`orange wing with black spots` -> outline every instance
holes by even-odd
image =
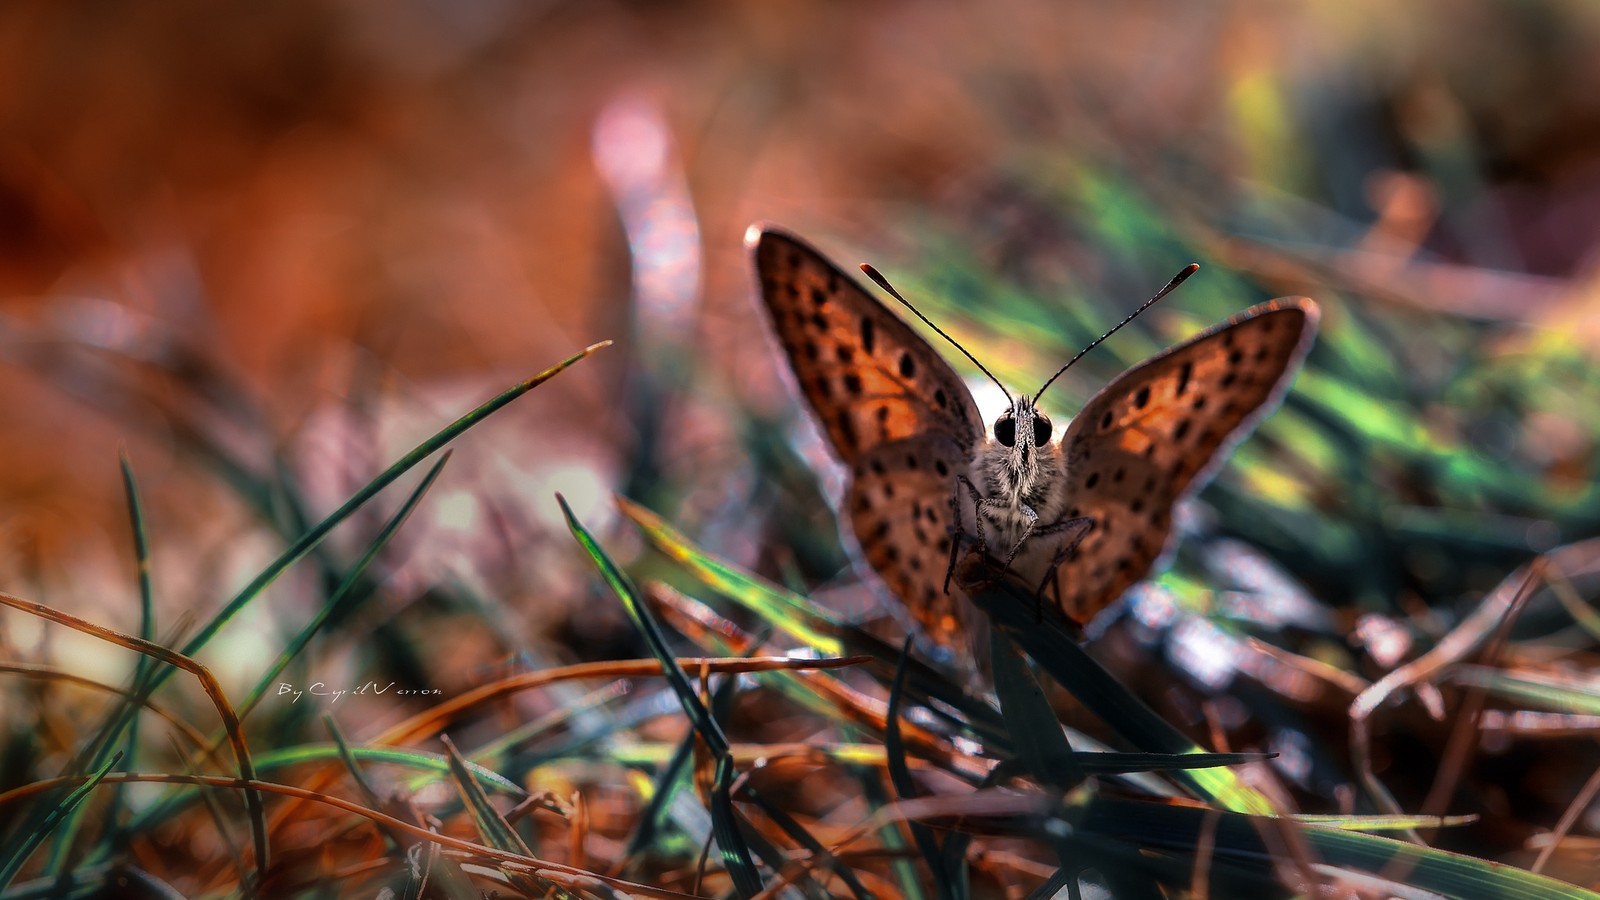
[[[1317,305],[1306,298],[1285,298],[1258,305],[1128,370],[1095,395],[1071,423],[1062,439],[1066,460],[1068,517],[1084,516],[1092,521],[1087,534],[1056,570],[1054,582],[1062,612],[1078,622],[1086,622],[1147,573],[1167,547],[1174,504],[1191,491],[1198,489],[1227,457],[1227,451],[1278,404],[1311,343],[1319,317]]]
[[[907,437],[943,435],[971,455],[984,433],[977,409],[962,380],[933,348],[887,308],[802,240],[777,230],[753,227],[747,241],[753,248],[764,305],[801,388],[841,460],[849,465],[877,446]]]
[[[853,531],[866,559],[936,640],[952,644],[958,629],[954,601],[943,591],[950,543],[950,500],[959,474],[965,474],[985,434],[976,406],[962,380],[933,347],[890,310],[803,241],[779,230],[753,228],[750,234],[764,305],[801,389],[840,459],[852,469],[846,504]]]

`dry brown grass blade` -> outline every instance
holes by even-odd
[[[698,640],[702,631],[714,631],[734,652],[758,652],[766,647],[755,647],[753,638],[703,604],[663,584],[655,583],[647,588],[663,619],[691,640]],[[831,702],[844,719],[880,734],[887,730],[888,701],[868,695],[823,672],[800,672],[796,676],[820,697]],[[957,751],[950,741],[914,723],[901,722],[901,737],[909,749],[936,763],[975,779],[982,779],[991,767],[989,763]]]
[[[1540,873],[1572,827],[1600,791],[1600,768],[1591,776],[1573,799],[1553,830],[1546,836],[1547,841],[1529,871]]]
[[[147,697],[139,697],[135,692],[94,680],[89,677],[47,666],[16,663],[0,663],[0,673],[14,674],[27,678],[66,682],[102,692],[116,695],[130,702],[135,702],[159,716],[172,726],[196,749],[205,750],[207,738],[198,729],[179,719],[169,711],[157,705]]]
[[[475,706],[521,692],[571,680],[604,679],[662,676],[662,667],[657,659],[641,659],[583,663],[515,675],[486,684],[438,704],[391,727],[368,741],[369,746],[399,746],[413,743],[442,730],[453,717]],[[866,658],[821,659],[763,658],[682,658],[677,662],[688,670],[704,663],[712,673],[742,674],[783,669],[837,668],[862,663]],[[308,778],[306,783],[313,790],[323,790],[342,770],[330,764]],[[291,802],[274,815],[274,825],[294,820],[297,804]]]
[[[411,743],[439,730],[453,717],[477,705],[524,691],[564,681],[584,679],[658,676],[662,674],[661,664],[652,658],[584,663],[516,675],[486,684],[438,704],[426,711],[394,725],[374,738],[369,743],[395,745]],[[829,659],[798,659],[786,657],[739,658],[702,658],[680,658],[679,665],[690,671],[704,665],[711,674],[744,674],[767,671],[841,668],[870,661],[866,656]]]
[[[586,882],[603,884],[609,887],[663,900],[698,900],[691,895],[609,877],[576,867],[508,852],[435,832],[335,796],[298,787],[257,780],[196,775],[113,773],[102,778],[104,783],[136,783],[181,784],[267,793],[325,805],[359,816],[417,839],[497,863],[512,866],[568,886],[577,887]],[[34,783],[0,795],[0,806],[35,794],[86,783],[88,776],[65,776]]]
[[[242,776],[247,781],[254,781],[254,769],[239,721],[219,684],[209,670],[189,657],[158,644],[97,625],[39,603],[20,598],[0,590],[0,603],[148,656],[194,675],[218,711],[226,731]],[[268,840],[264,809],[259,793],[252,788],[245,788],[244,797],[251,824],[258,876],[264,876],[269,863]]]
[[[1401,690],[1431,678],[1445,668],[1460,661],[1487,641],[1519,600],[1527,595],[1537,583],[1536,568],[1546,556],[1532,564],[1522,567],[1500,583],[1476,609],[1432,648],[1416,659],[1393,670],[1355,698],[1349,712],[1352,761],[1365,790],[1384,813],[1395,815],[1403,813],[1396,800],[1377,778],[1371,764],[1369,720],[1374,712],[1387,700]]]

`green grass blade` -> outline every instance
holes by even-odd
[[[488,796],[476,779],[472,769],[448,736],[441,735],[440,740],[445,746],[449,768],[462,798],[471,812],[480,832],[488,846],[530,857],[534,855],[522,838],[491,803]]]
[[[398,511],[391,516],[334,592],[314,615],[288,643],[239,705],[240,719],[245,718],[266,695],[272,684],[296,656],[300,653],[357,586],[363,583],[366,570],[397,532],[438,477],[452,454],[446,451],[411,492]]]
[[[718,759],[728,754],[728,741],[719,724],[712,718],[695,689],[667,645],[665,636],[632,580],[616,565],[577,519],[562,495],[556,495],[571,532],[599,570],[603,578],[622,602],[635,626],[644,638],[652,653],[662,663],[664,676],[678,697],[692,725],[705,741],[710,752]]]
[[[973,600],[1003,632],[1095,715],[1141,751],[1184,754],[1205,752],[1131,693],[1081,648],[1051,605],[1039,606],[1030,594],[1004,581],[997,581],[982,589],[968,591]],[[1271,815],[1273,809],[1266,797],[1248,786],[1227,769],[1182,770],[1177,776],[1204,797],[1233,810]]]
[[[619,507],[623,513],[637,524],[648,541],[660,551],[686,568],[706,585],[741,604],[780,630],[824,655],[842,655],[843,645],[838,636],[842,623],[824,609],[795,594],[750,576],[724,561],[702,551],[658,515],[638,505],[619,498]]]
[[[658,775],[654,783],[655,788],[648,804],[640,817],[628,842],[625,858],[630,861],[638,859],[640,854],[654,843],[663,819],[673,800],[688,783],[688,773],[693,757],[695,734],[691,731],[679,742],[672,755]]]
[[[147,531],[140,494],[126,447],[119,454],[119,464],[130,521],[136,566],[140,608],[139,638],[155,641],[155,617]],[[137,770],[138,720],[135,716],[128,729],[122,745],[127,769]],[[120,829],[118,822],[126,786],[118,784],[113,786],[106,818],[115,835]],[[132,682],[135,695],[139,693],[155,667],[154,659],[139,654],[136,663]],[[51,870],[58,871],[63,860],[59,855],[71,842],[63,841],[57,845],[58,856],[52,860]],[[120,843],[120,834],[112,839],[113,844]],[[77,824],[72,823],[71,830],[76,832]]]
[[[0,869],[0,890],[6,889],[17,875],[27,859],[54,830],[60,824],[67,819],[94,790],[122,758],[120,752],[108,760],[81,785],[73,789],[42,819],[39,826],[24,834]]]
[[[733,766],[731,758],[725,755],[718,760],[710,808],[713,832],[723,864],[741,898],[751,898],[762,892],[765,886],[752,858],[744,836],[738,826],[737,813],[732,804],[731,793]]]
[[[649,542],[711,589],[750,610],[777,629],[815,649],[821,656],[872,655],[874,671],[887,682],[904,658],[896,647],[851,625],[841,623],[831,612],[803,597],[765,582],[700,549],[653,512],[619,498],[620,510],[638,525]],[[999,749],[1006,749],[1008,739],[999,715],[992,705],[968,694],[963,687],[925,663],[913,658],[908,664],[908,695],[922,703],[934,700],[965,715],[968,721],[957,723],[974,731],[985,741],[1000,741]],[[933,704],[936,714],[945,715],[941,707]]]
[[[567,368],[609,344],[609,341],[590,346],[544,371],[510,388],[466,414],[415,447],[350,497],[341,506],[304,534],[237,593],[180,651],[191,658],[241,610],[280,575],[322,542],[335,528],[402,475],[469,429]],[[116,718],[111,728],[103,729],[99,741],[101,747],[118,738],[132,714],[124,713]],[[162,667],[153,676],[147,692],[158,690],[172,675],[174,670]],[[102,751],[92,751],[91,759],[99,760]]]
[[[996,692],[1020,760],[1037,782],[1064,792],[1084,782],[1085,774],[1078,765],[1055,712],[1015,646],[1000,629],[990,629],[990,652]]]
[[[717,788],[713,791],[711,809],[713,830],[724,864],[741,896],[753,896],[762,890],[762,883],[743,836],[737,826],[731,800],[727,793],[732,777],[732,763],[728,741],[720,726],[707,709],[667,645],[665,635],[630,578],[615,564],[577,519],[563,497],[557,494],[558,501],[572,533],[598,568],[603,578],[623,603],[631,619],[662,666],[665,677],[677,696],[693,727],[717,762]]]
[[[890,691],[887,710],[885,744],[889,777],[899,799],[908,800],[918,796],[906,759],[905,746],[900,733],[900,711],[904,699],[907,666],[903,663],[897,670]],[[943,852],[931,828],[919,821],[907,820],[906,824],[925,863],[941,900],[954,900],[959,892],[946,868]],[[908,637],[904,645],[902,659],[909,659],[912,640]]]

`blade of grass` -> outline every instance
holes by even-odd
[[[1068,626],[1053,605],[1036,603],[1032,594],[1004,580],[995,580],[985,586],[969,589],[969,595],[991,621],[1080,702],[1137,749],[1149,752],[1188,754],[1205,752],[1154,712],[1087,654],[1068,631]],[[1226,769],[1183,770],[1176,776],[1203,796],[1234,810],[1270,815],[1274,810],[1266,797]]]
[[[644,850],[653,844],[661,822],[673,799],[688,782],[687,771],[692,760],[696,734],[691,730],[676,747],[672,756],[661,770],[655,781],[655,789],[646,808],[637,822],[627,845],[627,851],[623,857],[629,865],[640,859]],[[624,873],[630,868],[625,866]]]
[[[763,892],[764,884],[752,858],[744,836],[738,827],[738,816],[731,799],[731,787],[734,775],[732,758],[724,754],[718,759],[710,806],[713,834],[725,869],[728,873],[740,897],[748,900]]]
[[[139,637],[147,641],[155,641],[153,589],[150,571],[148,536],[137,484],[127,452],[124,446],[119,451],[119,463],[130,521],[136,567],[140,609]],[[127,837],[118,824],[125,786],[115,785],[105,817],[114,831],[110,844],[121,845]],[[123,749],[128,768],[137,769],[138,721],[135,717],[128,730]],[[137,661],[132,681],[135,694],[145,682],[154,665],[150,658],[141,655]],[[57,859],[49,868],[57,870],[64,860]],[[58,844],[58,850],[64,852],[67,844]]]
[[[1085,774],[1075,761],[1075,755],[1062,730],[1058,717],[1014,645],[1000,629],[990,629],[990,650],[996,693],[1019,756],[1030,774],[1040,783],[1065,793],[1085,781]]]
[[[897,669],[888,699],[887,730],[885,740],[889,777],[899,800],[910,800],[918,795],[906,761],[905,747],[900,734],[900,713],[903,700],[907,666],[903,664]],[[962,893],[953,883],[951,875],[945,869],[944,859],[940,846],[931,829],[923,823],[908,819],[906,824],[927,866],[939,897],[943,900],[954,900]],[[902,659],[909,659],[912,639],[908,636],[903,646]]]
[[[725,794],[732,779],[732,761],[729,755],[729,743],[720,726],[705,707],[690,681],[671,653],[658,623],[629,577],[617,567],[573,513],[563,497],[557,493],[557,498],[572,534],[598,568],[603,578],[623,603],[632,620],[663,667],[663,673],[689,718],[691,726],[717,762],[717,789],[713,791],[711,809],[714,832],[725,866],[742,896],[753,896],[761,891],[761,880],[747,846],[734,821],[731,798]]]
[[[284,571],[322,541],[331,531],[395,480],[453,440],[497,411],[577,362],[611,343],[607,341],[590,346],[533,377],[510,388],[458,419],[411,450],[348,499],[336,510],[316,525],[243,588],[209,623],[184,646],[184,655],[192,655],[200,649],[249,602]]]
[[[0,889],[8,887],[26,860],[63,820],[72,814],[122,759],[121,753],[117,753],[81,784],[69,792],[44,818],[37,828],[23,834],[21,839],[0,871]]]
[[[478,784],[462,755],[447,735],[441,735],[439,739],[445,748],[450,770],[462,798],[471,812],[485,843],[498,849],[532,858],[535,854],[522,838],[491,803],[488,796]]]
[[[0,603],[155,658],[172,669],[183,669],[194,676],[212,702],[224,724],[242,778],[248,782],[254,781],[254,768],[239,722],[221,687],[209,670],[184,654],[172,651],[160,645],[105,628],[37,603],[0,592]],[[252,785],[243,791],[247,812],[251,821],[258,876],[264,874],[268,865],[265,817],[260,794]],[[9,855],[0,873],[9,872],[0,882],[0,890],[5,887],[21,865],[21,860]]]
[[[825,656],[845,652],[872,656],[875,671],[887,681],[904,658],[894,646],[853,626],[841,624],[832,613],[810,601],[759,579],[700,549],[653,512],[619,497],[619,509],[637,524],[648,541],[708,587],[758,615],[778,630],[803,642]],[[972,696],[948,677],[915,658],[909,662],[908,694],[937,714],[975,732],[985,744],[998,741],[1002,750],[1008,740],[998,713],[991,704]],[[949,714],[951,708],[966,716],[966,722]]]
[[[349,498],[341,506],[304,534],[237,593],[183,648],[182,654],[190,658],[201,649],[241,610],[280,575],[316,547],[341,523],[395,480],[469,429],[567,368],[610,344],[605,341],[590,346],[536,375],[510,388],[461,417],[415,447]],[[65,771],[81,772],[99,765],[110,746],[117,742],[135,715],[134,708],[128,705],[111,713],[102,727],[94,731],[94,736],[75,756]],[[148,695],[161,687],[172,675],[173,669],[156,669],[143,694]]]
[[[241,719],[247,717],[268,691],[272,683],[304,648],[358,585],[363,583],[366,570],[398,531],[439,476],[453,453],[447,450],[429,470],[371,542],[334,592],[315,614],[287,644],[238,706]]]
[[[370,564],[403,524],[422,497],[437,478],[450,457],[450,451],[446,451],[407,498],[400,508],[389,520],[339,586],[317,613],[286,646],[259,680],[255,687],[237,707],[241,720],[247,716],[265,695],[271,684],[296,655],[301,652],[357,584],[363,584],[363,575]],[[165,814],[168,803],[158,802],[149,806],[130,826],[131,831],[143,831],[152,816]],[[213,735],[208,741],[200,759],[210,757],[225,739],[225,735]]]
[[[333,741],[339,756],[362,798],[371,808],[380,809],[384,804],[372,786],[331,712],[323,712],[322,719],[324,726]],[[405,845],[396,833],[380,826],[380,830],[391,851],[404,851]],[[258,766],[265,772],[266,768],[258,758]]]
[[[623,603],[631,619],[662,666],[663,675],[676,694],[696,732],[705,740],[709,751],[717,758],[727,756],[729,742],[718,724],[705,707],[694,687],[670,650],[664,635],[631,579],[619,569],[583,525],[579,522],[564,498],[558,493],[557,498],[571,532],[593,562],[608,585]]]

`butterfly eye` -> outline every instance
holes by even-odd
[[[1010,447],[1014,445],[1016,435],[1014,417],[1008,413],[1002,416],[995,421],[993,428],[996,440],[1005,447]]]
[[[1034,445],[1042,447],[1049,442],[1052,432],[1052,422],[1041,413],[1035,413],[1033,421],[1033,431]]]

